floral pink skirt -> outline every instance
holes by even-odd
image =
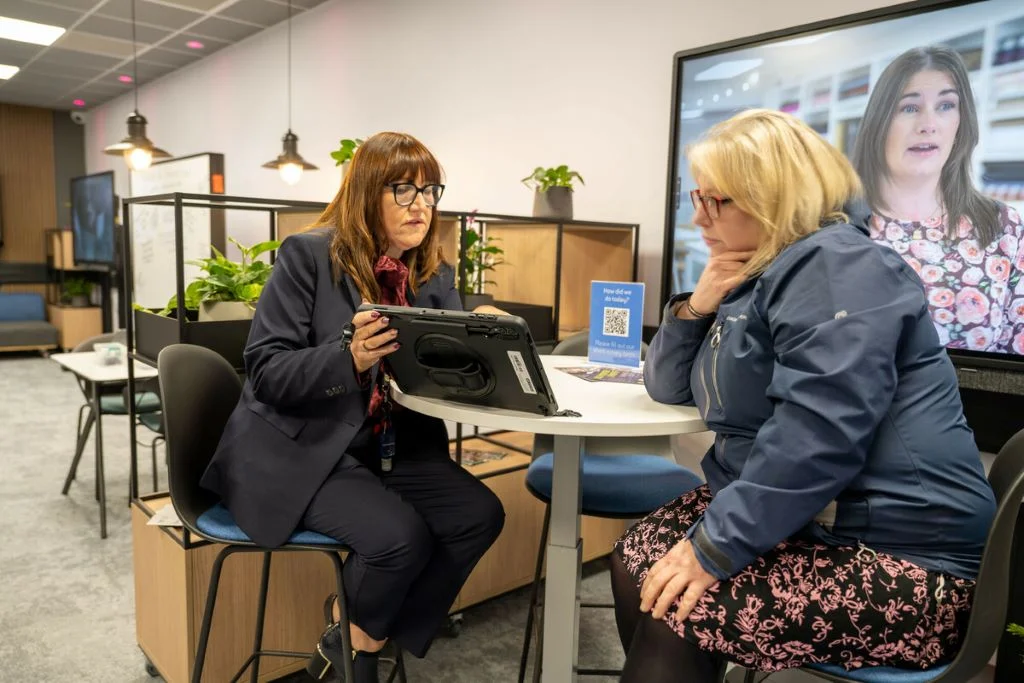
[[[856,547],[837,547],[801,541],[784,541],[729,580],[713,585],[686,619],[679,622],[674,605],[663,619],[679,636],[744,667],[768,672],[817,663],[839,664],[848,669],[871,666],[925,669],[952,659],[958,651],[967,623],[975,583],[971,581],[930,571],[887,554]],[[681,496],[638,522],[617,542],[616,551],[639,586],[651,565],[682,539],[712,499],[709,489],[705,485]]]

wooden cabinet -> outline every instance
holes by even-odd
[[[595,280],[630,282],[636,280],[638,225],[632,224],[574,221],[474,214],[475,230],[483,232],[489,242],[503,249],[503,263],[487,273],[485,292],[500,300],[551,307],[556,336],[559,341],[589,327],[590,283]],[[445,255],[456,254],[451,260],[457,267],[461,232],[470,214],[442,211],[439,238]]]
[[[63,306],[56,304],[48,304],[47,309],[50,323],[58,329],[58,345],[65,350],[71,350],[81,342],[89,338],[103,333],[102,309],[98,307],[77,307]]]
[[[157,493],[132,501],[132,526],[137,642],[147,658],[168,683],[183,683],[191,679],[211,568],[221,545],[202,542],[186,547],[182,529],[147,525],[153,514],[171,502],[167,494]],[[496,493],[505,507],[506,519],[502,534],[480,561],[451,608],[453,613],[532,582],[543,517],[543,505],[524,488],[529,456],[509,451],[504,457],[466,468]],[[319,552],[280,552],[273,555],[264,637],[264,649],[310,651],[322,631],[322,600],[335,589],[332,563]],[[225,561],[212,626],[203,681],[219,683],[228,680],[251,653],[261,564],[260,554],[235,554]],[[585,561],[607,554],[627,524],[621,520],[583,519],[583,549]],[[265,657],[260,670],[260,681],[272,681],[305,666],[304,660]],[[506,450],[468,438],[463,448]],[[509,435],[510,440],[529,446],[532,434]]]

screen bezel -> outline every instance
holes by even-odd
[[[113,255],[110,261],[80,259],[77,248],[73,250],[73,260],[75,266],[91,266],[95,268],[114,270],[117,265],[117,219],[119,208],[117,204],[117,197],[115,183],[115,174],[113,170],[74,177],[70,181],[71,212],[72,218],[71,230],[74,236],[74,189],[77,182],[109,175],[109,182],[111,190],[112,214],[113,223],[111,236],[114,241]]]
[[[682,200],[682,193],[688,189],[676,187],[676,171],[678,159],[678,140],[680,124],[679,108],[681,93],[679,78],[683,61],[692,58],[702,58],[741,48],[747,48],[771,41],[794,38],[839,28],[848,28],[979,3],[986,0],[916,0],[890,6],[731,40],[676,52],[673,57],[670,121],[670,141],[667,170],[661,292],[661,308],[666,305],[672,293],[675,244],[675,232],[674,219],[676,202]],[[1016,354],[992,353],[945,347],[956,366],[993,368],[1024,372],[1024,356]]]

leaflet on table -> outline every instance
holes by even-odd
[[[641,346],[644,294],[644,283],[592,281],[591,285],[588,357],[589,362],[639,368],[641,360]]]
[[[601,366],[574,366],[572,367],[558,367],[558,370],[590,382],[608,382],[643,385],[643,374],[639,371]]]

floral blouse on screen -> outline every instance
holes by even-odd
[[[970,220],[965,217],[960,220],[955,240],[948,239],[944,216],[928,221],[903,221],[876,214],[871,217],[871,239],[895,249],[920,276],[925,285],[930,312],[942,343],[948,347],[981,351],[1024,354],[1024,226],[1018,211],[1000,203],[1000,233],[998,239],[983,249],[979,245]]]

